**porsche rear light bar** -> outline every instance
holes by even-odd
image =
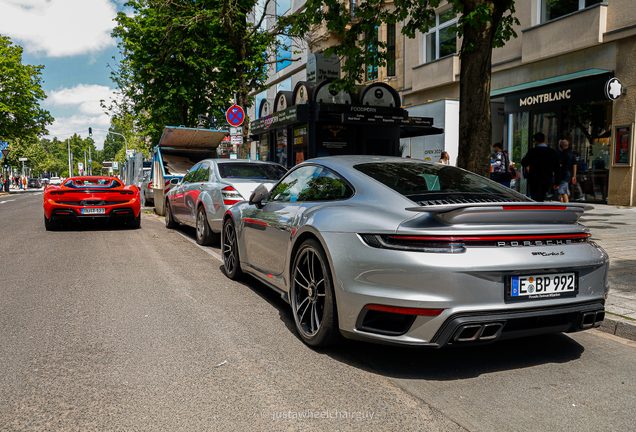
[[[443,311],[443,309],[430,309],[418,308],[400,307],[390,306],[375,304],[368,304],[364,306],[364,310],[365,309],[398,314],[405,315],[430,316],[439,316]]]
[[[568,233],[566,234],[507,235],[480,235],[458,236],[429,236],[360,234],[360,236],[364,242],[370,246],[378,248],[400,250],[443,253],[464,253],[467,247],[506,247],[529,246],[544,246],[567,245],[587,241],[591,235],[587,233]]]
[[[244,200],[240,193],[235,189],[231,186],[227,186],[221,190],[223,198],[223,202],[225,206],[231,206],[235,204]]]

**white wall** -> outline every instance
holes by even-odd
[[[451,165],[456,165],[458,149],[459,133],[458,127],[459,119],[459,102],[455,100],[440,100],[420,105],[407,108],[409,115],[416,117],[432,117],[434,122],[434,127],[444,128],[444,133],[440,135],[432,135],[401,140],[401,143],[408,143],[410,139],[410,153],[411,158],[420,159],[435,162],[439,161],[442,151],[448,151]],[[405,155],[410,154],[406,151]]]

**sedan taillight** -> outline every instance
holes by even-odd
[[[153,183],[151,182],[149,182],[148,187],[148,189],[152,189],[153,185]]]
[[[227,186],[221,190],[223,198],[223,202],[225,206],[231,206],[235,204],[244,200],[244,199],[239,192],[235,190],[232,186]]]

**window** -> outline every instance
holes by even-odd
[[[277,38],[278,46],[277,53],[277,57],[276,70],[277,72],[285,68],[291,64],[291,37],[284,35],[278,35]]]
[[[357,5],[357,0],[349,0],[349,9],[350,15],[351,17],[355,17],[355,12]]]
[[[277,165],[271,164],[239,163],[218,163],[218,167],[221,178],[259,179],[262,180],[278,180],[285,174],[286,170],[282,167]]]
[[[281,91],[292,91],[292,79],[291,77],[277,84],[276,93],[280,92]],[[292,101],[288,102],[291,103],[291,102]]]
[[[209,180],[209,164],[207,163],[203,163],[199,169],[197,170],[192,179],[192,182],[208,182]]]
[[[267,90],[265,90],[255,96],[255,118],[258,119],[260,115],[260,110],[261,102],[262,100],[267,98]]]
[[[293,171],[276,186],[271,195],[273,201],[299,202],[310,201],[330,201],[350,198],[353,194],[353,190],[344,180],[325,168],[314,166],[304,166]]]
[[[291,6],[291,0],[277,0],[275,4],[276,4],[276,14],[277,16],[281,16],[285,14],[286,12],[290,10]]]
[[[457,40],[456,36],[457,28],[457,17],[451,8],[447,10],[439,13],[436,17],[436,26],[430,29],[425,38],[424,58],[426,63],[431,62],[443,57],[457,53]]]
[[[195,172],[200,168],[201,164],[200,163],[193,166],[184,177],[183,179],[183,183],[192,182],[194,181]]]
[[[260,21],[261,23],[258,29],[262,31],[267,31],[267,16],[261,21],[262,16],[266,14],[266,9],[265,9],[267,2],[266,0],[257,0],[254,9],[254,14],[255,24],[259,24]]]
[[[395,24],[387,24],[387,76],[395,76],[396,44]]]
[[[599,0],[539,0],[541,4],[540,3],[541,22],[546,22],[591,6],[602,2]]]
[[[378,46],[378,26],[376,26],[374,30],[366,35],[365,39],[367,42],[366,50],[369,55],[375,57],[377,52]],[[378,78],[378,70],[377,66],[373,65],[367,65],[366,72],[366,80],[369,81],[374,80]]]

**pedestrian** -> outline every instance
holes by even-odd
[[[450,163],[450,157],[448,153],[449,152],[443,151],[441,154],[440,161],[439,159],[438,163],[449,165]]]
[[[492,171],[490,175],[490,178],[498,183],[510,188],[510,184],[512,177],[510,170],[510,162],[507,156],[502,149],[501,143],[496,143],[493,145],[494,155],[493,160]]]
[[[569,185],[577,183],[576,177],[577,171],[577,163],[576,158],[569,146],[569,143],[565,138],[559,142],[560,153],[559,151],[560,168],[561,174],[558,189],[559,198],[560,202],[567,203],[569,202]]]
[[[528,171],[528,188],[532,199],[539,202],[543,202],[548,192],[552,184],[554,189],[558,189],[558,181],[560,177],[560,168],[559,157],[556,151],[545,144],[545,136],[541,131],[533,135],[535,146],[529,150],[521,162],[522,166]]]
[[[23,176],[22,179],[22,185],[24,190],[28,189],[27,188],[27,180],[26,176]]]

